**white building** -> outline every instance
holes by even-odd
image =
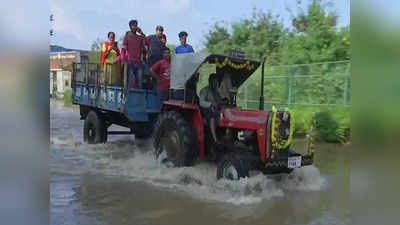
[[[71,81],[72,67],[72,63],[79,63],[87,61],[88,57],[87,51],[72,50],[70,51],[66,51],[50,52],[50,96],[57,98],[63,98],[65,91],[71,90]]]

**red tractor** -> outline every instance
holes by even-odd
[[[264,102],[263,95],[264,63],[262,63],[262,72],[260,106],[260,110],[251,110],[239,108],[236,104],[236,91],[256,70],[262,62],[247,59],[238,54],[230,56],[198,53],[177,55],[172,58],[170,100],[163,102],[161,113],[155,127],[154,138],[154,145],[157,158],[164,150],[166,157],[163,162],[169,162],[178,167],[187,166],[193,166],[198,159],[212,159],[217,161],[217,179],[224,178],[234,180],[249,176],[249,171],[258,170],[268,174],[275,173],[290,173],[295,168],[313,164],[313,151],[312,143],[309,144],[308,152],[305,156],[297,153],[290,148],[293,134],[293,115],[290,110],[278,111],[274,106],[272,110],[263,110]],[[219,104],[218,118],[215,130],[218,138],[217,144],[213,139],[210,126],[199,103],[199,99],[196,88],[200,74],[198,69],[205,64],[215,66],[215,74],[220,82],[225,73],[229,75],[231,81],[230,98]]]

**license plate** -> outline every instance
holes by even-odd
[[[301,156],[296,156],[294,157],[289,157],[288,160],[288,168],[297,168],[301,167],[301,160],[302,160]]]

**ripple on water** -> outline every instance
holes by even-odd
[[[223,202],[238,205],[259,203],[265,199],[284,196],[285,191],[318,191],[323,188],[324,180],[321,176],[318,168],[312,166],[296,169],[291,175],[281,175],[279,179],[259,173],[248,178],[241,179],[238,181],[231,181],[223,179],[219,180],[216,179],[216,167],[214,163],[200,162],[194,167],[172,168],[168,168],[158,160],[155,160],[152,149],[151,140],[134,142],[127,140],[122,140],[105,144],[89,145],[81,142],[74,138],[56,137],[51,137],[51,143],[56,146],[68,146],[83,157],[88,164],[98,172],[108,175],[113,175],[120,176],[133,181],[143,181],[162,188],[177,189],[197,198],[212,201]]]

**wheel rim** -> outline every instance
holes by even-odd
[[[223,174],[224,178],[230,179],[231,180],[238,180],[239,178],[239,177],[238,173],[236,169],[231,163],[227,163],[227,165],[226,163],[224,167]]]

